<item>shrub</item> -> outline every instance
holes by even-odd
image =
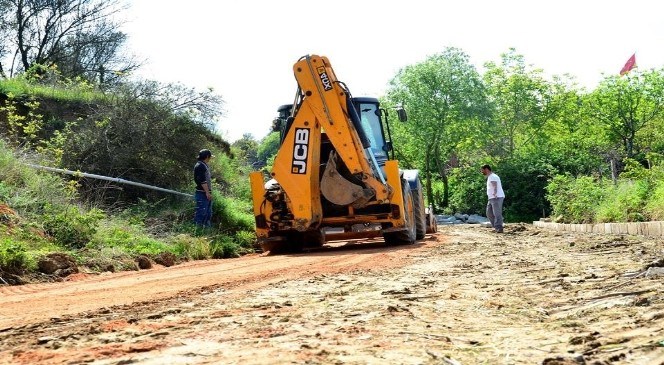
[[[153,256],[171,249],[167,244],[158,240],[143,232],[140,226],[117,220],[118,221],[108,221],[99,227],[92,241],[88,247],[101,248],[105,247],[114,248],[125,253],[133,255],[148,255]]]
[[[0,271],[2,271],[14,274],[22,274],[24,270],[28,265],[28,256],[25,247],[21,244],[15,242],[8,238],[0,239]]]
[[[213,241],[211,245],[212,247],[213,258],[232,258],[240,256],[240,252],[238,244],[230,237],[225,236]]]
[[[466,213],[470,214],[475,213],[484,215],[485,208],[487,199],[486,194],[486,181],[483,175],[479,174],[479,167],[468,167],[456,168],[450,171],[448,178],[450,191],[449,198],[449,208],[445,212],[450,214],[457,213]],[[433,188],[434,192],[439,192],[442,196],[442,182],[435,182]]]
[[[222,196],[220,193],[214,192],[213,203],[213,223],[219,224],[219,229],[225,232],[253,231],[255,226],[255,221],[252,212],[253,208],[250,201],[244,201],[230,197]]]
[[[552,207],[552,214],[557,217],[560,216],[564,222],[579,223],[590,223],[594,220],[596,208],[602,200],[604,190],[601,185],[591,177],[584,177],[574,178],[568,175],[557,175],[552,178],[546,187],[546,196]]]
[[[40,172],[23,164],[15,157],[13,153],[0,138],[0,198],[11,207],[22,214],[33,213],[42,214],[46,205],[57,206],[68,205],[73,196],[72,190],[67,188],[60,176]]]
[[[207,259],[213,257],[214,252],[209,240],[205,237],[195,237],[185,234],[181,234],[171,238],[171,242],[175,254],[184,259],[189,260]]]
[[[255,231],[240,231],[235,234],[234,240],[240,248],[253,252],[253,248],[256,241],[256,236]]]
[[[627,180],[623,180],[616,186],[607,187],[607,193],[605,197],[596,208],[596,221],[601,222],[624,222],[645,221],[646,217],[643,214],[648,191],[648,182],[644,180],[635,181]]]
[[[42,217],[45,231],[51,236],[55,238],[58,243],[69,248],[82,248],[91,240],[97,229],[97,224],[104,216],[103,212],[97,209],[93,209],[87,212],[81,212],[77,206],[71,206],[67,207],[63,210],[59,210],[52,207],[48,206],[45,213]]]
[[[664,181],[660,181],[656,186],[646,205],[644,210],[650,219],[655,220],[664,220]]]

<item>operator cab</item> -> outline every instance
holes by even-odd
[[[364,135],[369,140],[372,151],[379,166],[383,166],[388,159],[388,153],[391,149],[392,145],[385,137],[385,132],[382,117],[383,113],[378,99],[370,97],[356,97],[351,99],[354,107],[360,119],[360,124],[357,128],[363,130],[359,133]],[[273,131],[280,131],[280,143],[282,143],[289,130],[295,116],[291,116],[293,104],[285,104],[278,107],[277,111],[278,115],[273,122]],[[403,120],[401,114],[399,114],[400,119]],[[385,119],[385,123],[389,122]]]
[[[360,126],[370,143],[370,147],[379,165],[383,166],[388,159],[389,144],[386,141],[381,115],[381,111],[378,99],[367,97],[357,97],[352,99],[354,106],[360,117]]]

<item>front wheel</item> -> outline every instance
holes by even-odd
[[[405,213],[405,225],[403,230],[392,232],[388,232],[383,234],[386,244],[391,245],[413,244],[416,239],[416,227],[415,220],[416,220],[412,194],[409,184],[404,180],[402,180],[402,189]]]

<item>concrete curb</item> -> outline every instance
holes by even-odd
[[[609,223],[587,224],[569,224],[538,221],[534,221],[533,225],[537,227],[561,231],[595,233],[612,234],[623,234],[649,236],[664,236],[664,221],[641,222],[625,223]]]

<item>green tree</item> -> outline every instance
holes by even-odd
[[[267,167],[271,169],[271,166],[280,146],[280,132],[272,132],[262,139],[259,144],[257,153],[257,158],[261,165],[255,168]]]
[[[501,65],[491,62],[485,64],[487,70],[483,77],[494,109],[492,127],[487,136],[490,140],[488,146],[490,155],[504,157],[512,157],[517,149],[524,145],[533,142],[534,137],[538,135],[548,119],[552,118],[557,110],[551,102],[553,95],[550,84],[543,78],[541,69],[533,69],[531,65],[526,65],[524,57],[516,52],[514,48],[501,55]]]
[[[600,171],[609,150],[606,135],[601,125],[589,118],[584,101],[587,97],[583,90],[579,89],[572,78],[568,76],[562,77],[554,76],[553,81],[549,82],[548,98],[542,112],[545,116],[545,121],[538,129],[524,128],[528,133],[524,138],[517,134],[517,138],[523,141],[514,151],[512,160],[526,160],[545,164],[550,167],[547,171],[557,171],[570,173],[574,175],[593,173]],[[552,177],[546,176],[546,180]]]
[[[252,166],[258,162],[257,155],[258,143],[254,137],[250,133],[245,133],[241,138],[232,143],[232,148],[236,151],[235,154],[245,165]]]
[[[644,152],[637,139],[639,131],[660,120],[664,115],[664,69],[658,70],[653,69],[645,72],[632,71],[626,76],[607,76],[588,97],[588,111],[592,118],[605,126],[611,141],[622,151],[622,157],[632,158],[638,154]]]
[[[458,150],[476,145],[488,112],[484,85],[478,73],[464,52],[456,48],[447,48],[441,53],[429,57],[424,61],[401,69],[391,82],[387,97],[390,103],[403,105],[409,113],[409,122],[401,126],[395,128],[395,138],[399,140],[398,152],[402,151],[400,158],[404,158],[424,167],[429,204],[435,201],[432,190],[432,173],[438,174],[443,181],[444,189],[441,205],[446,208],[449,198],[448,170],[450,160],[458,156]]]

